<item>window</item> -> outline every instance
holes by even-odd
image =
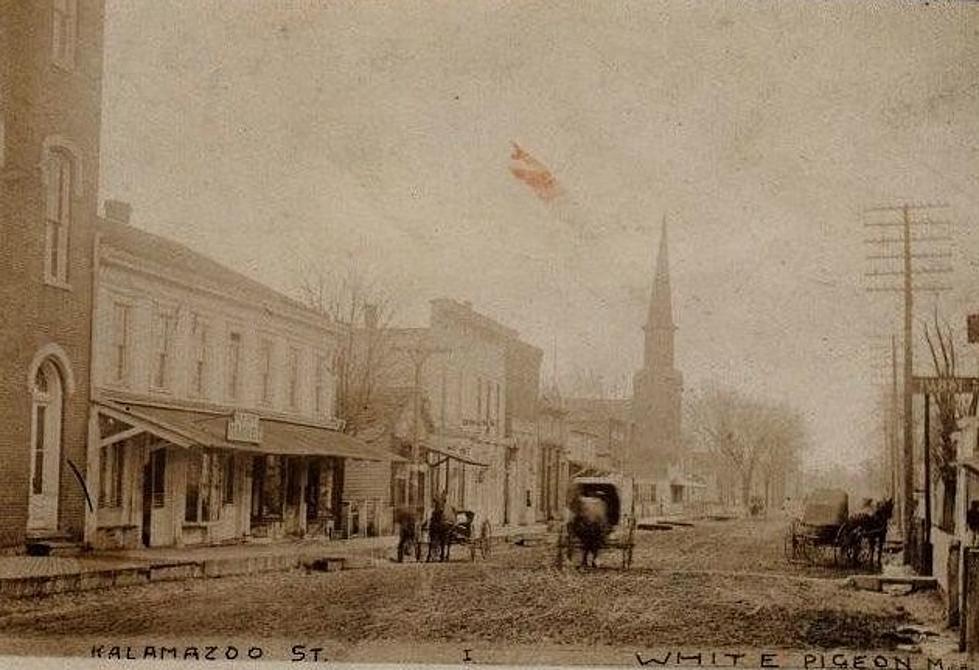
[[[228,351],[228,397],[232,400],[238,400],[240,393],[240,370],[242,338],[239,332],[229,332]]]
[[[47,405],[39,403],[35,407],[35,422],[36,427],[35,434],[32,485],[32,494],[43,494],[43,481],[45,442]]]
[[[234,460],[230,454],[211,451],[198,451],[191,454],[187,467],[187,478],[185,498],[185,523],[204,523],[219,520],[221,515],[221,505],[234,503]]]
[[[69,69],[74,67],[77,37],[77,0],[53,0],[52,45],[52,55],[54,62],[58,65]]]
[[[289,376],[288,399],[289,407],[293,409],[297,409],[299,400],[299,363],[300,353],[298,349],[290,346],[288,364]]]
[[[314,375],[314,410],[315,414],[320,415],[326,413],[325,400],[325,356],[321,354],[317,354]]]
[[[482,418],[482,379],[477,376],[476,383],[476,392],[477,390],[476,399],[476,418],[477,424]]]
[[[128,376],[130,352],[130,339],[131,305],[116,302],[113,306],[113,368],[114,381],[118,383],[128,383]]]
[[[100,482],[99,503],[101,507],[121,507],[122,500],[124,456],[123,446],[119,444],[113,444],[101,449],[100,470]]]
[[[45,209],[45,277],[49,283],[64,284],[68,281],[67,271],[68,231],[71,219],[71,201],[73,173],[71,156],[63,149],[52,149],[47,154],[44,165]]]
[[[501,428],[501,399],[500,386],[497,382],[495,385],[495,420],[496,432],[500,434]]]
[[[166,468],[166,450],[162,448],[151,452],[149,463],[149,469],[151,488],[151,492],[152,508],[161,508],[165,506],[166,502],[165,476]]]
[[[272,342],[267,339],[260,340],[259,351],[260,370],[261,378],[261,401],[264,403],[272,403]]]
[[[158,389],[164,390],[169,388],[170,382],[172,359],[172,351],[176,320],[174,313],[169,310],[158,308],[156,315],[154,333],[154,353],[152,386]]]
[[[235,500],[235,460],[231,454],[222,454],[222,486],[223,491],[222,500],[224,504],[233,504]]]
[[[282,514],[285,485],[286,469],[282,457],[267,455],[256,457],[253,462],[252,495],[252,517],[260,519],[269,518],[281,518]]]
[[[194,315],[192,326],[193,361],[191,389],[194,394],[200,398],[206,397],[207,385],[207,354],[208,332],[207,324],[198,315]]]

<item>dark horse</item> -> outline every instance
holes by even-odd
[[[399,527],[399,541],[397,549],[397,558],[398,562],[403,562],[405,556],[414,553],[417,560],[419,555],[416,518],[414,512],[406,508],[401,508],[397,510],[395,520]]]
[[[445,496],[438,496],[433,499],[433,508],[428,521],[428,550],[426,562],[430,562],[434,554],[439,561],[447,561],[449,557],[449,548],[452,525],[445,515]]]
[[[582,496],[575,499],[572,512],[573,516],[569,524],[569,534],[580,542],[582,549],[582,567],[596,567],[597,555],[604,546],[609,529],[606,501],[596,497]]]
[[[870,564],[880,569],[882,562],[882,556],[888,529],[894,506],[893,499],[889,498],[871,505],[868,510],[854,515],[847,520],[845,541],[848,546],[848,554],[851,561],[857,562],[865,543],[869,552]]]

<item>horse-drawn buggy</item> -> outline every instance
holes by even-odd
[[[804,560],[814,564],[827,553],[831,553],[835,562],[838,550],[838,536],[848,517],[849,500],[846,492],[838,489],[819,489],[809,494],[805,501],[801,517],[793,519],[784,543],[787,557],[792,560]]]
[[[621,554],[621,566],[627,569],[632,563],[636,522],[632,512],[631,481],[617,477],[581,477],[573,479],[569,487],[567,501],[567,519],[560,529],[556,549],[556,567],[563,567],[565,560],[571,561],[576,550],[581,550],[581,565],[595,567],[599,552],[606,549],[619,550]]]
[[[801,517],[793,520],[785,540],[785,551],[789,559],[817,563],[827,555],[831,555],[834,564],[845,563],[849,565],[880,565],[889,522],[893,511],[893,501],[889,499],[877,502],[866,500],[863,508],[853,515],[849,515],[849,500],[846,492],[835,489],[821,489],[813,492],[807,497]]]
[[[468,510],[454,510],[450,513],[446,512],[444,499],[436,497],[432,512],[426,520],[419,522],[415,516],[409,513],[403,513],[399,519],[400,528],[397,561],[402,562],[405,556],[414,555],[416,561],[421,561],[423,556],[426,563],[434,560],[449,561],[452,544],[468,547],[470,559],[475,561],[477,553],[485,559],[489,556],[491,548],[491,523],[485,519],[477,527],[475,512]]]

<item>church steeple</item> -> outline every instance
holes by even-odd
[[[656,264],[646,323],[643,327],[645,342],[643,366],[634,375],[631,409],[634,430],[630,443],[629,470],[634,474],[650,477],[661,478],[666,476],[670,465],[679,463],[680,451],[682,374],[675,369],[674,352],[675,325],[673,315],[666,221],[664,217],[656,260]]]
[[[645,333],[645,345],[644,367],[648,368],[672,370],[674,361],[674,354],[673,350],[675,325],[673,319],[672,301],[669,268],[667,225],[664,216],[660,237],[653,284],[646,323],[643,329]]]

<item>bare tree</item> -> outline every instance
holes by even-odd
[[[390,327],[396,313],[396,303],[393,293],[375,278],[370,277],[351,264],[329,270],[307,262],[302,268],[299,287],[303,302],[310,308],[327,316],[339,327],[338,343],[332,363],[337,383],[337,416],[344,421],[346,432],[357,433],[361,427],[360,419],[371,402],[383,377],[394,363],[395,356],[390,335]]]
[[[576,368],[567,376],[563,385],[567,390],[568,396],[586,398],[608,398],[608,390],[605,378],[598,370],[590,367],[586,369]]]
[[[957,475],[955,466],[956,450],[954,435],[959,429],[959,419],[970,413],[974,413],[975,397],[970,401],[959,397],[955,392],[941,392],[933,395],[938,413],[938,424],[932,428],[938,439],[931,439],[931,457],[936,467],[932,470],[934,479],[941,479],[944,491],[942,525],[947,524],[952,518],[954,511]],[[936,307],[932,324],[923,323],[923,332],[931,355],[936,376],[940,378],[954,378],[956,374],[956,353],[951,327],[943,320],[940,324],[938,311]]]
[[[784,406],[751,399],[736,391],[719,389],[711,389],[691,401],[690,422],[694,438],[737,470],[740,481],[740,503],[749,506],[757,475],[761,473],[766,492],[770,497],[772,485],[790,469],[796,467],[799,453],[805,438],[803,421],[797,413]]]

